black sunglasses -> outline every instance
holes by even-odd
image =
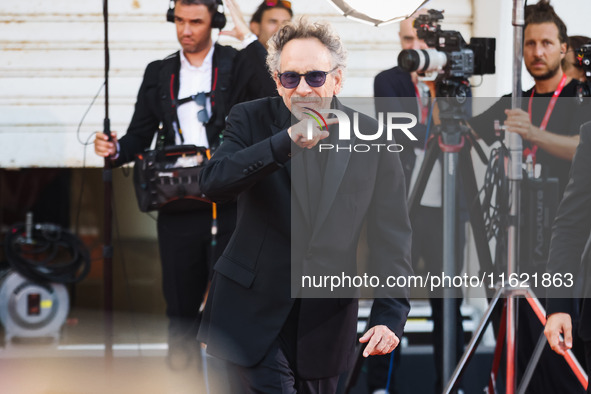
[[[302,76],[304,77],[308,85],[315,88],[323,86],[326,81],[326,76],[337,69],[335,68],[327,72],[315,70],[302,74],[296,72],[290,71],[278,74],[279,79],[282,86],[287,89],[291,89],[296,88],[299,84]]]

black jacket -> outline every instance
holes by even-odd
[[[581,313],[579,331],[581,338],[586,341],[591,340],[591,269],[591,257],[589,251],[591,247],[591,178],[590,174],[591,168],[591,122],[581,125],[580,138],[580,143],[571,167],[570,179],[567,185],[554,222],[548,262],[548,270],[550,274],[572,275],[574,284],[582,287],[580,291],[572,287],[561,286],[556,288],[550,288],[548,292],[549,298],[547,304],[548,314],[559,312],[573,313],[572,306],[572,300],[568,297],[584,298]],[[552,284],[559,284],[552,279]]]
[[[257,39],[237,54],[234,60],[232,83],[232,95],[231,106],[240,103],[266,97],[278,96],[276,85],[269,72],[266,64],[267,50]]]
[[[175,131],[172,123],[176,120],[176,107],[175,102],[178,98],[180,62],[180,52],[176,52],[164,59],[152,62],[146,68],[141,86],[139,90],[134,113],[126,134],[119,139],[120,149],[119,156],[114,165],[120,165],[134,160],[135,155],[149,148],[160,126],[162,126],[161,136],[164,140],[164,145],[175,145]],[[206,131],[210,147],[215,148],[220,144],[220,135],[223,130],[225,118],[229,110],[232,61],[237,52],[234,48],[215,44],[212,72],[212,93],[211,97],[212,117],[206,125]]]

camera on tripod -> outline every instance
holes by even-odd
[[[418,50],[404,50],[399,54],[398,61],[399,66],[409,72],[416,71],[420,73],[438,72],[444,74],[446,78],[460,78],[464,79],[474,75],[495,74],[495,51],[496,45],[495,38],[472,38],[468,45],[458,31],[444,31],[438,22],[443,19],[443,11],[431,9],[428,13],[417,16],[413,25],[417,30],[418,39],[423,39],[428,46],[434,49]]]
[[[580,84],[577,88],[577,94],[580,99],[587,97],[591,97],[591,42],[581,46],[581,47],[575,51],[575,60],[579,67],[583,69],[585,73],[586,78],[586,82]]]

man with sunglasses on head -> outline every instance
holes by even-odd
[[[231,105],[264,97],[277,96],[277,90],[274,82],[268,71],[265,60],[267,55],[267,43],[271,36],[284,24],[292,20],[293,14],[291,7],[291,2],[284,0],[263,0],[252,16],[248,27],[235,0],[227,0],[226,5],[232,16],[235,26],[232,31],[223,31],[222,34],[233,36],[245,43],[250,42],[245,48],[238,53],[234,61],[232,82]]]
[[[237,51],[233,48],[212,43],[212,28],[222,28],[225,23],[220,0],[176,0],[167,15],[167,21],[174,22],[181,50],[162,60],[154,61],[147,66],[138,95],[133,116],[126,134],[120,140],[114,131],[109,141],[103,133],[98,133],[94,141],[96,154],[111,158],[115,167],[130,162],[138,154],[149,148],[156,135],[158,144],[169,145],[193,144],[214,150],[219,146],[225,118],[229,109],[229,94],[232,62]],[[160,209],[157,221],[159,248],[162,267],[162,283],[167,315],[169,319],[168,360],[173,368],[186,368],[198,349],[196,335],[199,324],[199,309],[204,297],[210,274],[210,264],[223,250],[235,225],[235,203],[218,206],[218,223],[217,246],[212,248],[212,205],[203,203],[203,208],[171,212]]]
[[[335,274],[357,272],[356,250],[363,225],[367,226],[369,254],[368,266],[383,275],[406,277],[412,274],[410,263],[410,226],[406,205],[404,177],[398,154],[383,150],[376,154],[345,151],[327,153],[319,148],[321,143],[339,143],[340,129],[342,120],[322,116],[324,128],[308,122],[306,112],[333,110],[357,120],[360,129],[376,131],[378,125],[376,121],[345,106],[335,96],[341,91],[346,63],[346,55],[340,39],[328,25],[302,21],[282,27],[270,40],[267,62],[280,96],[234,105],[228,117],[224,143],[201,173],[200,185],[206,195],[216,201],[238,199],[238,217],[236,229],[228,246],[215,265],[211,288],[198,338],[207,344],[207,353],[227,361],[231,375],[238,381],[228,392],[300,393],[335,394],[339,376],[353,367],[356,338],[359,289],[339,288],[332,294],[330,288],[308,288],[301,283],[306,274]],[[409,309],[408,288],[398,288],[398,298],[375,298],[369,330],[359,340],[365,344],[364,357],[389,353],[398,345]],[[375,143],[386,143],[385,137]]]

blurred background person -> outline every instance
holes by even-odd
[[[238,53],[234,61],[232,82],[231,105],[260,98],[278,95],[276,85],[271,76],[266,65],[267,49],[267,43],[270,37],[284,24],[292,20],[293,14],[290,1],[280,0],[265,0],[261,3],[253,14],[249,26],[245,22],[236,0],[227,0],[226,3],[236,27],[230,31],[223,31],[222,34],[234,37],[249,44]]]
[[[586,79],[585,72],[582,66],[576,58],[576,53],[583,45],[587,44],[591,44],[591,38],[584,36],[577,35],[575,36],[570,36],[568,40],[568,49],[565,56],[562,61],[562,66],[563,70],[568,76],[572,78],[580,81],[585,83]]]

